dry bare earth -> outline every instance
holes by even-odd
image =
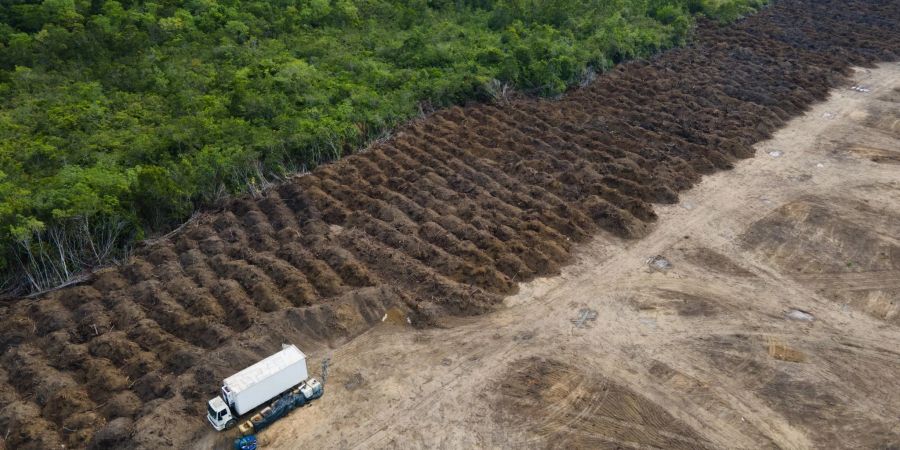
[[[3,306],[0,342],[5,347],[0,363],[0,425],[8,448],[182,446],[209,437],[203,409],[223,377],[290,341],[318,355],[377,324],[387,309],[396,308],[418,325],[434,324],[443,317],[473,315],[493,310],[524,281],[557,273],[571,258],[573,245],[601,232],[632,239],[648,234],[657,218],[651,203],[677,203],[677,192],[755,152],[752,146],[846,80],[850,66],[897,59],[892,50],[900,49],[900,2],[785,1],[733,27],[703,26],[693,46],[668,52],[650,61],[626,64],[557,102],[520,99],[503,106],[480,105],[443,111],[401,130],[390,140],[269,192],[265,199],[237,199],[222,211],[209,213],[174,236],[142,250],[128,266],[100,273],[89,284]],[[894,277],[871,273],[898,270],[895,222],[876,206],[832,224],[834,204],[857,212],[864,206],[812,191],[765,218],[766,223],[741,235],[742,248],[781,272],[795,270],[802,281],[858,311],[881,311],[885,321],[896,322]],[[785,397],[773,403],[746,397],[746,408],[800,411],[794,422],[813,415],[852,431],[864,425],[876,443],[894,439],[890,425],[872,429],[873,417],[890,417],[882,402],[892,398],[881,379],[862,375],[855,368],[885,362],[873,375],[896,374],[896,354],[842,346],[827,349],[861,354],[842,361],[845,376],[861,377],[867,387],[855,392],[824,389],[830,396],[817,396],[816,384],[768,371],[764,356],[806,360],[809,349],[778,337],[766,340],[764,354],[756,354],[762,338],[724,330],[708,341],[708,361],[731,361],[767,382],[771,392],[813,391],[812,397]],[[586,404],[605,392],[638,409],[637,416],[607,412],[614,420],[637,423],[640,416],[676,425],[658,427],[649,445],[725,445],[728,428],[710,432],[694,418],[679,417],[637,385],[624,385],[620,355],[579,366],[577,358],[539,358],[510,363],[509,384],[496,388],[512,422],[542,414],[543,402],[516,398],[535,390],[515,383],[559,383],[549,397],[582,385]],[[782,422],[747,429],[731,427],[747,443],[768,442],[808,445],[816,440]],[[885,99],[859,124],[890,138],[897,135],[896,92],[880,92]],[[876,139],[851,143],[841,158],[868,158],[896,172],[894,147]],[[659,383],[712,379],[691,372],[671,341],[672,358],[659,358]],[[844,235],[866,240],[853,258],[799,252]],[[709,300],[684,306],[690,315],[705,317],[707,309],[736,322],[743,303]],[[869,417],[854,409],[834,408],[853,393],[875,395]],[[371,376],[355,373],[349,391],[375,402],[381,390],[364,387]],[[555,444],[593,446],[590,430],[577,430]],[[877,295],[821,275],[846,267],[845,282],[882,288]],[[875,184],[865,198],[892,200],[892,190]],[[396,387],[427,386],[426,379],[389,379]],[[720,261],[712,268],[731,267],[702,248],[690,257]],[[641,298],[619,298],[620,308],[640,307]],[[840,430],[821,434],[824,443],[840,442]],[[612,252],[623,244],[608,238],[599,250]],[[668,294],[677,305],[685,288],[674,286]],[[315,411],[320,415],[335,396],[330,392]],[[529,381],[538,369],[551,381]],[[885,255],[871,261],[864,258],[875,248]],[[449,361],[460,376],[468,367]],[[534,341],[527,332],[512,342]],[[503,331],[510,324],[485,322]],[[830,382],[841,385],[835,368]]]

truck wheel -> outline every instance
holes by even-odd
[[[225,424],[226,429],[230,429],[234,427],[236,424],[236,420],[232,419]]]

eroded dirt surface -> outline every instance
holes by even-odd
[[[843,88],[755,148],[758,158],[741,162],[731,171],[712,175],[682,195],[679,204],[657,207],[658,225],[641,240],[624,240],[606,232],[575,250],[576,261],[558,276],[525,283],[500,311],[475,318],[443,320],[442,327],[418,330],[396,321],[383,324],[332,351],[317,353],[316,359],[331,358],[326,396],[260,435],[267,448],[677,448],[897,448],[900,444],[900,392],[893,386],[900,375],[900,229],[900,172],[895,165],[853,151],[863,144],[900,156],[900,139],[875,124],[900,118],[900,65],[894,63],[873,70],[858,69],[852,81],[872,89],[866,93]],[[348,389],[345,383],[353,377],[367,380],[361,388]]]
[[[884,212],[896,195],[897,146],[896,88],[880,76],[847,81],[851,66],[896,60],[900,41],[900,4],[895,1],[795,1],[781,1],[756,16],[725,28],[703,23],[693,45],[620,67],[558,101],[518,99],[502,105],[477,105],[443,111],[410,125],[367,151],[299,177],[257,199],[240,199],[189,224],[180,232],[140,250],[128,265],[99,273],[88,284],[0,305],[0,433],[7,448],[187,446],[212,442],[204,416],[205,403],[224,377],[291,341],[318,358],[336,349],[351,352],[368,339],[403,340],[406,335],[369,331],[391,310],[423,329],[409,355],[381,354],[386,363],[363,358],[354,370],[353,357],[336,358],[338,382],[322,404],[332,411],[325,430],[348,429],[322,439],[333,446],[390,442],[392,432],[414,443],[435,442],[427,428],[407,434],[374,422],[370,431],[395,430],[366,437],[364,420],[329,399],[390,410],[390,386],[430,405],[429,388],[449,381],[426,370],[418,376],[400,371],[383,379],[370,368],[381,364],[435,367],[461,377],[486,355],[551,339],[554,322],[522,330],[506,312],[467,329],[498,336],[491,346],[452,331],[432,329],[448,319],[493,312],[527,280],[560,273],[581,242],[603,270],[567,289],[599,289],[590,298],[609,300],[624,312],[641,311],[633,330],[659,330],[673,317],[740,323],[756,304],[756,297],[720,298],[714,283],[672,283],[624,292],[614,299],[603,296],[615,288],[597,283],[622,283],[635,255],[619,256],[621,266],[600,263],[630,247],[647,249],[639,258],[655,256],[660,212],[683,210],[698,222],[683,223],[682,247],[672,248],[673,270],[654,272],[658,278],[689,271],[739,281],[750,292],[764,293],[769,281],[760,274],[792,274],[784,282],[797,292],[810,292],[853,320],[873,320],[889,333],[896,321],[896,211]],[[787,170],[798,142],[761,157],[778,176],[764,185],[729,173],[728,192],[756,200],[730,199],[721,206],[744,221],[730,230],[705,224],[699,198],[667,208],[700,179],[754,155],[754,146],[835,88],[868,106],[849,112],[842,109],[815,118],[858,130],[838,145],[822,137],[823,167]],[[853,401],[837,377],[816,385],[793,370],[769,372],[756,361],[813,364],[817,355],[800,340],[768,340],[739,327],[707,342],[695,361],[738,359],[767,381],[720,388],[778,392],[786,386],[813,386],[808,398],[747,399],[740,412],[760,408],[790,415],[790,405],[807,405],[815,417],[849,418],[845,432],[872,425],[860,409],[864,400],[882,405],[893,394]],[[624,382],[621,363],[643,348],[631,341],[602,360],[592,357],[603,376],[585,373],[588,395],[611,383],[626,401],[650,405],[661,396]],[[747,444],[765,441],[804,445],[850,438],[804,434],[817,424],[793,421],[734,425]],[[670,433],[673,445],[723,446],[728,429],[697,429],[699,419],[665,406],[648,414],[671,421]],[[570,333],[594,330],[635,338],[610,324],[610,311],[583,306],[590,299],[558,298],[528,324],[581,316],[581,309],[596,309],[598,316]],[[866,182],[841,189],[809,189],[784,201],[778,200],[785,182],[809,186],[834,167],[866,168]],[[707,380],[690,369],[693,360],[661,356],[697,344],[686,335],[659,335],[667,346],[658,357],[676,379]],[[511,360],[484,370],[478,397],[504,403],[497,395],[501,374],[516,370]],[[871,389],[885,389],[873,362],[894,357],[873,351],[834,371],[873,366]],[[507,439],[462,432],[449,444],[502,445]],[[460,353],[433,359],[416,351],[454,341]],[[545,358],[554,366],[586,370],[563,349]],[[543,281],[527,285],[511,303],[523,302]],[[597,440],[572,436],[559,441],[592,447]],[[866,440],[890,435],[891,429],[872,429]],[[509,439],[543,439],[512,430]],[[455,415],[439,429],[458,430]],[[301,428],[283,434],[302,441]],[[853,346],[819,350],[857,352]],[[457,392],[464,405],[472,392]],[[478,405],[487,417],[496,408]],[[510,350],[517,360],[530,356]]]

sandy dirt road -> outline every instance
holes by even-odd
[[[900,64],[857,70],[853,83],[840,89],[757,148],[758,157],[740,162],[734,170],[715,174],[681,196],[680,204],[656,208],[660,218],[652,234],[632,242],[602,235],[582,247],[561,276],[528,282],[496,313],[469,319],[447,319],[440,328],[416,329],[390,314],[384,323],[336,349],[311,355],[316,374],[321,360],[330,359],[325,397],[282,420],[260,435],[264,448],[459,448],[470,447],[699,448],[890,448],[900,445],[900,393],[894,382],[900,375],[900,103]],[[658,254],[667,261],[647,262]]]

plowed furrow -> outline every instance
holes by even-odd
[[[277,287],[292,304],[294,306],[307,306],[311,305],[318,295],[313,287],[303,273],[291,264],[271,253],[256,253],[252,255],[248,261],[255,266],[260,268],[275,282]]]
[[[47,427],[55,430],[56,437],[47,437],[49,441],[57,441],[76,446],[85,444],[82,438],[85,434],[90,435],[91,429],[103,425],[103,418],[93,411],[98,407],[91,399],[84,387],[69,372],[57,370],[48,364],[48,356],[39,347],[27,345],[15,348],[5,353],[1,361],[7,373],[7,377],[23,403],[22,408],[40,412],[40,418],[56,427]]]

